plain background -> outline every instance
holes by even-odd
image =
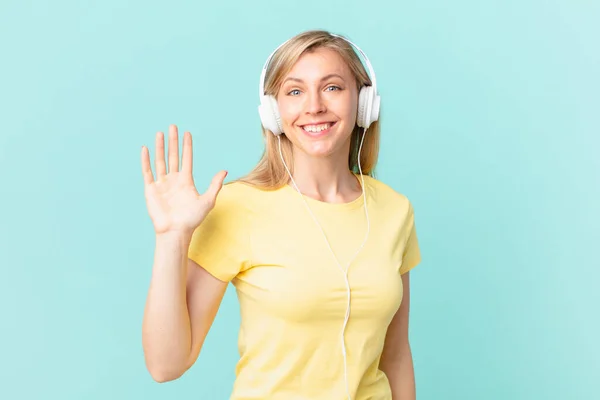
[[[154,149],[154,134],[174,123],[195,135],[194,176],[202,192],[218,169],[229,169],[231,179],[249,171],[263,151],[257,109],[259,72],[267,56],[280,43],[305,29],[322,28],[348,36],[366,51],[376,70],[382,102],[382,147],[377,177],[409,197],[415,206],[423,262],[412,273],[411,334],[419,400],[599,399],[600,355],[598,225],[600,221],[600,149],[599,4],[590,0],[550,1],[325,1],[317,0],[232,2],[162,1],[3,1],[0,7],[0,169],[1,183],[0,280],[0,399],[227,399],[233,382],[239,316],[234,290],[229,291],[197,364],[180,380],[164,384],[154,383],[145,369],[141,344],[141,320],[151,272],[154,238],[144,201],[139,155],[142,144]]]

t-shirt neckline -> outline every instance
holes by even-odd
[[[364,206],[364,197],[369,198],[370,193],[369,188],[368,175],[363,175],[365,188],[365,194],[362,192],[354,199],[348,202],[342,203],[332,203],[318,200],[304,194],[301,195],[307,202],[309,206],[331,211],[336,210],[349,210]],[[300,196],[300,194],[292,184],[287,184],[283,186],[287,191],[291,191],[296,197]],[[359,184],[362,188],[362,181],[360,173],[353,173],[358,180]]]

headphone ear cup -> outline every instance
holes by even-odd
[[[379,120],[380,110],[380,96],[374,91],[373,90],[373,95],[371,109],[370,121],[369,125],[373,122],[377,121]]]
[[[280,135],[283,131],[281,125],[280,116],[276,99],[272,96],[268,95],[261,98],[261,103],[259,106],[259,113],[262,125],[266,129],[270,131],[275,135]]]
[[[268,96],[269,99],[271,103],[271,109],[273,114],[273,118],[275,122],[276,129],[277,130],[272,132],[276,135],[283,133],[283,130],[278,105],[275,97],[273,96]]]
[[[357,124],[359,127],[368,128],[369,123],[368,122],[367,114],[368,110],[370,95],[369,91],[371,87],[363,86],[360,91],[359,96],[358,108],[357,119]]]
[[[376,121],[379,117],[380,97],[375,92],[372,86],[363,86],[359,94],[359,99],[357,121],[358,126],[365,128],[368,128],[372,122]]]

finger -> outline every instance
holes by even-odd
[[[157,132],[155,140],[155,165],[157,180],[159,180],[166,175],[165,152],[164,137],[164,132]]]
[[[205,193],[209,200],[214,203],[216,200],[216,198],[223,185],[223,182],[228,173],[227,171],[221,171],[216,174],[213,178],[209,187]]]
[[[141,155],[141,160],[142,172],[145,185],[153,183],[154,181],[153,175],[150,163],[149,151],[146,146],[142,146]]]
[[[169,129],[168,159],[168,164],[169,172],[177,172],[179,169],[179,157],[178,134],[176,125],[171,125]]]
[[[193,151],[191,132],[185,132],[184,134],[182,150],[182,162],[181,171],[186,174],[192,174],[193,160]]]

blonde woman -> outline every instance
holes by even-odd
[[[363,51],[345,38],[325,31],[306,31],[283,43],[266,61],[260,84],[260,114],[266,150],[256,167],[245,177],[223,185],[227,171],[218,172],[206,192],[198,194],[192,176],[192,136],[185,131],[180,166],[177,127],[170,127],[166,154],[163,133],[156,135],[155,175],[151,168],[148,148],[143,147],[141,156],[147,206],[156,234],[155,258],[143,321],[143,344],[147,368],[154,379],[161,382],[177,379],[196,362],[229,282],[235,286],[240,304],[239,358],[231,400],[302,400],[415,400],[414,370],[408,335],[409,307],[409,271],[419,263],[420,255],[412,205],[406,197],[374,177],[379,145],[379,103],[373,69],[364,55],[370,74],[357,55]]]

